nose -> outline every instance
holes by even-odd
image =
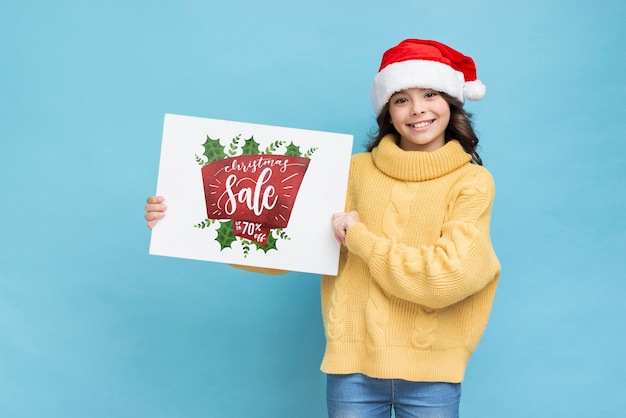
[[[412,114],[416,115],[419,114],[425,113],[425,110],[424,105],[422,101],[418,99],[414,99],[412,102]]]

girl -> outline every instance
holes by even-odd
[[[326,338],[326,348],[321,368],[327,375],[327,400],[329,417],[390,417],[393,409],[396,417],[458,417],[462,381],[467,364],[486,326],[500,272],[500,266],[490,240],[490,219],[495,183],[476,152],[478,139],[473,130],[469,115],[462,107],[464,99],[478,100],[485,95],[485,87],[476,77],[474,60],[447,46],[435,41],[407,39],[385,52],[372,89],[372,104],[377,115],[378,131],[365,152],[352,157],[345,212],[332,215],[334,233],[342,248],[338,275],[322,277],[322,309]],[[145,217],[150,228],[164,215],[163,197],[149,197]]]

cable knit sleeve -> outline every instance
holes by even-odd
[[[364,223],[355,224],[347,234],[346,243],[348,250],[362,259],[367,265],[372,278],[377,281],[384,290],[400,298],[432,308],[443,308],[462,300],[484,288],[488,283],[499,276],[500,266],[492,246],[489,233],[491,212],[495,189],[493,179],[487,170],[481,168],[469,176],[450,192],[446,218],[441,228],[440,237],[432,244],[413,247],[399,242],[396,237],[388,238],[379,236],[371,232]]]

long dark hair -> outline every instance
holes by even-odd
[[[472,162],[478,165],[482,165],[482,161],[477,151],[479,140],[474,130],[472,120],[473,115],[465,110],[461,101],[445,93],[440,93],[448,103],[450,108],[450,120],[445,132],[445,141],[446,143],[453,139],[457,140],[462,146],[465,151],[472,156]],[[370,142],[366,146],[367,151],[370,151],[378,145],[383,137],[392,133],[398,135],[397,131],[391,122],[389,111],[389,101],[383,108],[377,118],[378,129],[372,134]]]

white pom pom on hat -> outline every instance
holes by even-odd
[[[432,89],[446,93],[456,98],[462,102],[466,99],[471,100],[480,100],[486,94],[486,86],[476,77],[476,67],[473,59],[437,41],[416,39],[406,39],[386,51],[383,55],[379,70],[374,79],[371,96],[374,109],[377,115],[395,92],[409,88],[421,88]]]

